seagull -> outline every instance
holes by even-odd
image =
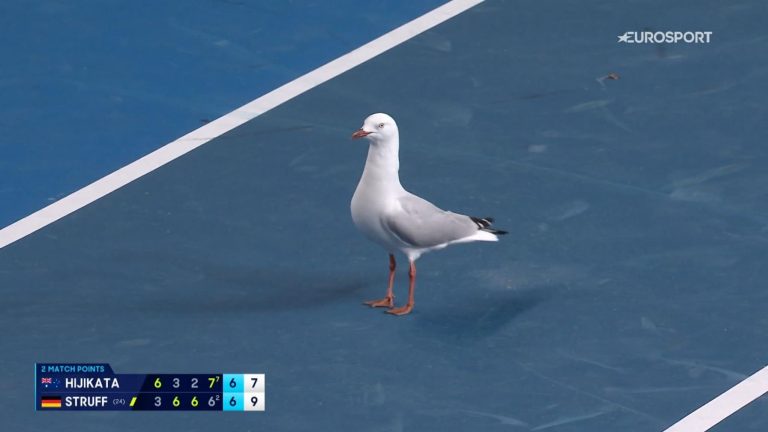
[[[386,312],[395,315],[407,315],[413,310],[416,273],[415,261],[424,253],[444,248],[448,245],[478,241],[498,241],[498,236],[507,232],[491,228],[493,219],[489,217],[481,218],[463,215],[440,209],[428,201],[405,190],[399,180],[399,134],[397,125],[391,116],[379,112],[366,118],[362,127],[352,134],[353,139],[366,138],[370,143],[365,167],[351,202],[351,213],[354,224],[367,238],[383,247],[389,254],[389,275],[386,296],[382,299],[365,302],[368,306],[389,308]],[[409,259],[409,294],[407,304],[395,308],[393,289],[396,264],[395,251],[403,254]]]

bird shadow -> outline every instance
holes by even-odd
[[[427,334],[446,337],[461,341],[470,341],[484,338],[497,333],[511,322],[553,296],[555,290],[540,286],[535,289],[498,291],[464,302],[459,306],[455,306],[435,312],[426,312],[418,316],[416,324],[421,331]]]

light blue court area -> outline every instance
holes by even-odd
[[[767,365],[768,336],[768,161],[765,96],[768,92],[768,11],[761,1],[568,2],[488,1],[256,118],[68,216],[0,250],[0,371],[0,415],[3,430],[60,431],[186,430],[321,431],[523,431],[570,432],[661,431]],[[352,226],[348,206],[365,161],[366,145],[349,137],[369,113],[385,111],[398,120],[401,136],[401,178],[405,187],[447,209],[496,218],[495,226],[510,232],[499,243],[459,245],[419,259],[415,312],[399,319],[360,304],[383,295],[388,271],[387,253],[365,240]],[[43,413],[33,412],[32,365],[41,362],[107,362],[123,373],[196,373],[236,371],[266,374],[266,412],[237,413]],[[192,93],[178,82],[174,131],[160,118],[146,124],[145,134],[185,132],[194,122],[230,108],[229,102]],[[619,45],[617,35],[647,29],[713,31],[710,45]],[[711,430],[718,432],[763,432],[768,430],[768,401],[764,395]],[[406,297],[407,270],[400,256],[395,291],[398,303]],[[88,132],[110,119],[109,109],[89,118]],[[140,99],[136,111],[157,109],[156,99]],[[252,98],[220,79],[232,94]],[[134,139],[125,128],[113,140]],[[82,92],[100,87],[85,79]],[[214,62],[232,78],[242,75]],[[223,30],[223,40],[242,41]],[[56,163],[46,152],[38,159]]]
[[[206,123],[442,4],[440,0],[407,1],[401,0],[281,1],[225,0],[154,1],[92,0],[64,1],[53,0],[7,0],[0,3],[0,32],[3,42],[3,60],[0,75],[0,227],[8,225]]]

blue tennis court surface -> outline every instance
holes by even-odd
[[[334,1],[333,8],[321,1],[184,0],[167,2],[114,0],[44,1],[7,0],[0,4],[0,31],[9,42],[3,49],[6,62],[0,70],[0,83],[4,102],[0,108],[0,130],[4,131],[0,147],[0,171],[4,176],[0,188],[0,202],[14,204],[0,206],[0,225],[5,226],[115,170],[186,133],[420,15],[441,4],[439,0]]]
[[[768,160],[765,99],[768,88],[768,10],[762,2],[517,2],[493,1],[482,4],[235,129],[84,208],[0,250],[0,324],[5,331],[1,343],[0,415],[7,430],[153,431],[166,430],[525,431],[661,431],[766,365],[767,338]],[[387,276],[387,254],[358,234],[349,217],[349,202],[363,167],[366,147],[348,138],[368,114],[383,111],[398,119],[401,137],[401,178],[406,188],[452,211],[495,216],[497,226],[510,232],[500,243],[460,245],[421,258],[414,314],[398,319],[359,304],[383,294]],[[32,365],[42,362],[109,362],[119,372],[255,371],[267,373],[267,412],[241,415],[188,413],[36,414],[32,409]],[[189,129],[202,111],[214,116],[236,107],[222,101],[209,104],[179,83],[176,101],[201,107],[193,114],[175,113],[175,125],[157,136],[152,122],[143,133],[157,144]],[[711,44],[628,45],[616,43],[618,34],[646,29],[713,31]],[[764,396],[711,429],[717,431],[768,431],[768,399]],[[402,265],[395,285],[398,300],[405,298],[406,266]],[[62,125],[60,142],[72,142],[75,132]],[[219,64],[223,78],[240,76],[238,71]],[[153,99],[139,99],[136,106],[158,110]],[[619,80],[600,79],[617,72]]]

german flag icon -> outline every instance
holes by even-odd
[[[41,396],[41,408],[61,408],[62,404],[61,400],[61,396]]]

